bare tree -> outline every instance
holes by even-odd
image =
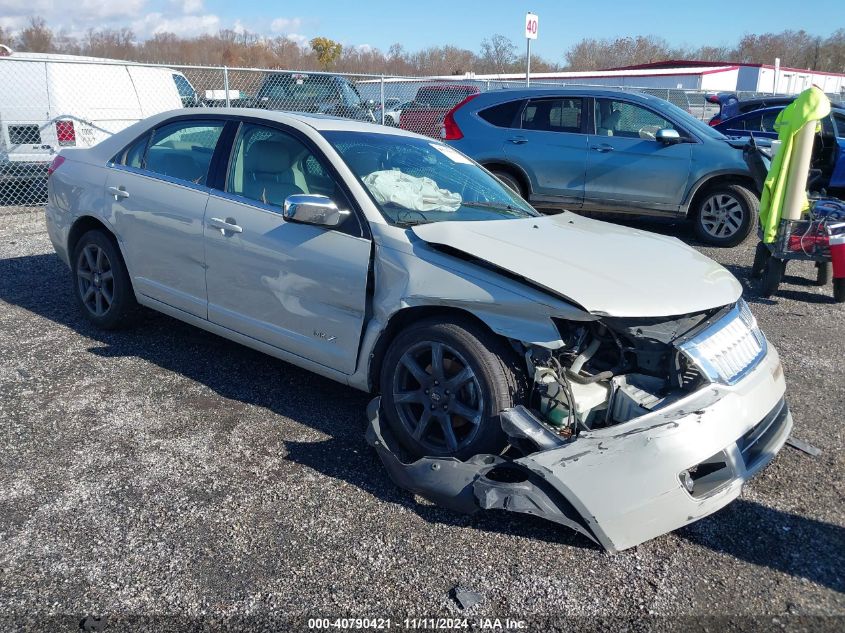
[[[131,29],[123,28],[117,30],[113,29],[89,30],[86,35],[82,48],[86,55],[99,57],[129,59],[133,58],[136,52],[135,37]]]
[[[479,66],[478,70],[483,73],[490,73],[503,74],[516,70],[514,66],[517,59],[516,48],[515,44],[508,38],[499,34],[484,39],[481,43],[481,54],[479,60]]]
[[[29,19],[29,25],[18,33],[17,40],[17,48],[24,51],[44,53],[53,52],[53,32],[47,26],[45,21],[42,17],[34,16]]]

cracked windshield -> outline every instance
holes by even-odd
[[[337,150],[353,172],[361,181],[388,221],[405,226],[451,220],[472,221],[520,218],[538,215],[536,211],[493,177],[461,153],[442,143],[421,139],[402,137],[400,142],[396,136],[379,134],[363,134],[351,132],[325,132],[325,136]]]

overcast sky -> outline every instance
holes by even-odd
[[[793,17],[795,3],[784,0],[745,0],[731,4],[710,1],[656,0],[585,2],[569,2],[558,0],[533,0],[528,3],[505,0],[345,0],[274,1],[242,0],[0,0],[0,26],[18,28],[32,15],[42,15],[54,29],[63,28],[78,36],[90,28],[130,26],[141,39],[167,30],[185,36],[216,32],[219,28],[244,29],[266,35],[287,35],[302,42],[320,34],[350,45],[371,46],[385,50],[396,41],[412,51],[434,45],[453,44],[476,51],[482,38],[499,32],[523,47],[524,15],[529,8],[540,16],[539,40],[532,44],[534,51],[554,61],[561,61],[567,47],[585,37],[609,38],[649,34],[660,35],[674,45],[734,44],[743,34],[802,29],[824,36],[843,26],[842,0],[812,0],[804,5],[799,18]]]

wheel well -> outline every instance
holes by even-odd
[[[488,162],[483,164],[484,167],[490,171],[500,171],[505,172],[514,177],[519,183],[522,190],[525,195],[529,195],[531,191],[528,179],[522,171],[516,167],[510,164],[498,162]]]
[[[111,231],[103,222],[91,216],[83,216],[76,220],[69,231],[67,247],[68,257],[72,257],[73,252],[78,241],[85,233],[91,230],[100,230],[108,236],[117,244],[114,234]]]
[[[715,176],[701,183],[694,192],[687,209],[688,214],[694,211],[702,197],[715,185],[728,184],[738,184],[745,187],[754,193],[759,199],[760,193],[756,185],[752,178],[736,174]]]
[[[368,375],[370,390],[374,392],[378,391],[379,377],[384,357],[391,343],[401,330],[405,327],[416,321],[436,316],[444,318],[452,317],[472,321],[495,336],[501,336],[494,332],[480,319],[471,313],[463,309],[445,306],[417,306],[403,309],[393,314],[385,327],[382,331],[373,349]]]

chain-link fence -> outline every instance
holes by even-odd
[[[523,87],[523,81],[343,74],[267,69],[152,65],[68,56],[23,54],[0,58],[0,223],[6,224],[41,208],[46,199],[46,176],[52,158],[64,147],[89,147],[141,119],[160,112],[183,107],[240,107],[320,113],[402,128],[437,137],[445,114],[467,96],[483,91]],[[719,106],[709,102],[701,91],[647,88],[638,89],[669,101],[705,121],[718,112]],[[531,81],[531,87],[574,86],[569,80]],[[631,87],[601,86],[608,89],[639,90]]]

